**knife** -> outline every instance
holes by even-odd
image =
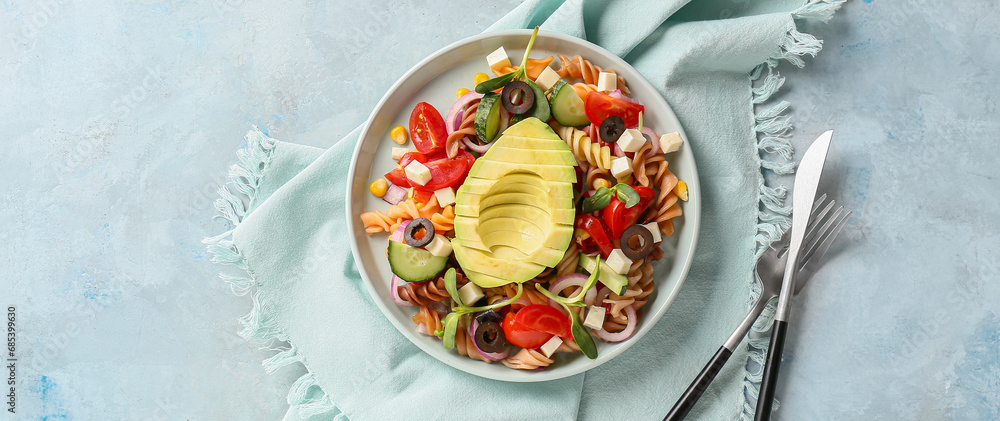
[[[792,231],[787,260],[778,302],[756,408],[755,421],[764,421],[770,419],[777,379],[789,317],[791,300],[796,279],[796,266],[818,186],[823,170],[832,137],[833,131],[829,130],[818,137],[808,149],[800,162],[794,182]]]

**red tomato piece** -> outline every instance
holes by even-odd
[[[635,224],[641,215],[653,202],[655,198],[655,191],[650,188],[642,186],[632,186],[640,197],[640,202],[631,208],[626,208],[625,203],[620,201],[616,196],[613,196],[609,204],[603,211],[603,219],[609,230],[611,231],[612,239],[619,239],[626,229]]]
[[[425,102],[422,102],[417,104],[411,114],[409,121],[410,136],[417,150],[424,153],[435,151],[444,147],[447,136],[447,132],[444,120],[439,112],[431,105]]]
[[[416,151],[408,152],[401,157],[395,169],[385,174],[386,179],[396,185],[404,187],[414,187],[418,189],[433,191],[441,188],[454,186],[463,181],[475,159],[471,154],[461,149],[455,159],[448,159],[443,148],[426,154]],[[419,162],[425,165],[431,174],[431,178],[425,185],[421,186],[410,182],[405,173],[405,167],[413,161]]]
[[[553,336],[552,334],[533,330],[516,321],[516,315],[521,312],[509,311],[501,322],[501,326],[504,331],[506,340],[513,345],[523,348],[537,348],[543,345]]]
[[[614,248],[606,230],[600,220],[587,214],[577,216],[575,226],[585,231],[596,244],[605,258],[612,252]]]
[[[429,199],[434,195],[434,191],[430,191],[421,189],[414,187],[412,194],[412,198],[417,202],[422,203],[427,203],[431,200]]]
[[[638,117],[639,113],[644,111],[644,106],[611,96],[600,92],[593,91],[587,94],[585,102],[585,112],[590,122],[599,127],[608,116],[620,116],[624,121],[626,128],[634,127],[638,125]]]
[[[539,304],[534,304],[525,307],[517,313],[514,322],[519,323],[532,330],[543,332],[552,335],[563,337],[571,337],[571,323],[567,316],[555,308],[547,305]]]

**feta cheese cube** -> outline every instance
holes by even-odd
[[[621,249],[614,249],[609,255],[605,263],[613,270],[619,274],[626,274],[633,262],[632,260],[625,256]]]
[[[507,54],[502,46],[496,50],[488,55],[487,58],[488,66],[493,70],[497,71],[501,68],[511,66],[511,63],[509,59]]]
[[[414,160],[407,165],[404,169],[405,174],[409,180],[419,185],[423,186],[432,178],[428,168],[421,163]]]
[[[459,297],[464,305],[469,306],[473,306],[477,302],[484,297],[484,294],[480,288],[473,283],[469,281],[466,285],[459,289]]]
[[[603,324],[605,320],[606,314],[606,309],[602,306],[595,306],[591,306],[583,323],[584,326],[593,329],[599,330],[603,328]]]
[[[618,180],[622,180],[626,178],[633,173],[632,165],[632,161],[627,157],[618,157],[612,161],[611,172]]]
[[[393,147],[392,150],[392,159],[397,161],[402,158],[402,156],[411,151],[410,149],[405,148]]]
[[[597,90],[600,91],[613,91],[617,89],[617,75],[613,73],[609,72],[600,72],[598,77]]]
[[[636,152],[645,144],[646,140],[641,131],[637,129],[629,129],[624,131],[617,142],[623,151],[628,152]]]
[[[680,148],[683,143],[683,141],[678,132],[672,132],[674,133],[662,134],[659,140],[662,153],[667,153],[676,152]]]
[[[550,67],[546,66],[546,68],[540,73],[535,82],[544,92],[552,88],[560,79],[560,75]]]
[[[662,241],[660,230],[657,222],[654,221],[642,226],[649,230],[652,235],[653,241],[654,244]]]
[[[435,191],[434,194],[437,200],[439,206],[443,207],[451,204],[456,203],[455,193],[452,187],[447,187]]]
[[[547,342],[540,347],[541,352],[547,357],[551,357],[556,350],[562,343],[562,339],[557,336],[553,335]]]
[[[430,244],[425,247],[428,252],[435,256],[440,257],[448,256],[452,253],[453,249],[450,241],[442,235],[435,235]]]

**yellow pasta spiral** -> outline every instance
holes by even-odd
[[[599,142],[593,141],[584,131],[571,127],[565,127],[553,122],[551,124],[554,131],[567,143],[581,165],[585,164],[589,167],[595,167],[605,171],[610,171],[613,156],[610,147],[606,146],[601,146]]]

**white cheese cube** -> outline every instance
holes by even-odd
[[[556,350],[563,343],[562,339],[557,336],[553,335],[546,343],[542,345],[540,349],[543,354],[547,357],[551,357]]]
[[[617,89],[617,78],[616,74],[609,72],[600,72],[598,77],[597,90],[600,91],[613,91]]]
[[[676,152],[680,148],[683,143],[683,141],[678,132],[669,133],[661,135],[659,140],[662,153],[667,153]]]
[[[484,297],[484,294],[480,288],[473,283],[469,281],[466,285],[459,289],[459,297],[464,305],[469,306],[473,306],[477,302]]]
[[[440,257],[448,256],[452,253],[453,249],[450,241],[442,235],[435,235],[430,244],[425,247],[428,252],[435,256]]]
[[[611,172],[618,180],[622,180],[628,177],[633,172],[631,159],[627,157],[618,157],[612,161]]]
[[[437,200],[439,206],[443,207],[452,204],[456,203],[455,193],[452,187],[447,187],[435,191],[434,194]]]
[[[402,158],[402,156],[411,151],[410,149],[405,148],[393,147],[392,150],[392,159],[397,161]]]
[[[626,274],[634,261],[625,256],[621,249],[614,249],[609,255],[606,261],[607,265],[613,270],[619,274]]]
[[[662,241],[660,230],[657,222],[654,221],[642,226],[649,230],[652,235],[653,241],[654,244]]]
[[[628,152],[636,152],[645,144],[646,140],[641,131],[637,129],[629,129],[624,131],[617,142],[623,151]]]
[[[419,185],[423,186],[432,178],[428,168],[418,161],[411,161],[404,169],[405,174],[409,180]]]
[[[492,70],[499,71],[501,68],[511,66],[511,63],[509,59],[507,54],[502,46],[496,50],[488,55],[487,58],[488,65]]]
[[[546,66],[546,68],[540,73],[535,82],[544,92],[552,88],[560,79],[560,75],[550,67]]]
[[[603,329],[603,324],[605,320],[606,314],[606,309],[602,306],[598,306],[594,305],[596,306],[591,306],[583,323],[584,326],[593,329],[598,330]]]

